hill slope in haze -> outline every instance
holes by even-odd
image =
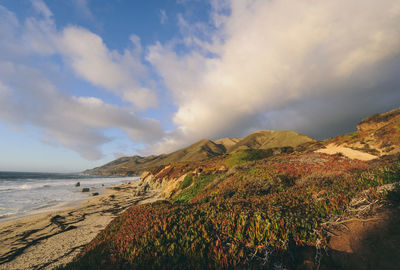
[[[141,156],[123,157],[99,167],[85,171],[84,174],[103,175],[113,175],[128,176],[139,175],[147,168],[155,166],[164,165],[175,162],[192,161],[196,161],[248,149],[264,149],[284,147],[295,147],[305,143],[314,142],[315,140],[309,137],[293,131],[275,131],[261,130],[253,133],[244,138],[224,138],[214,141],[206,139],[201,140],[187,147],[168,154],[156,156],[140,157]]]

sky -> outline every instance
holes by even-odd
[[[120,0],[0,0],[0,170],[19,171],[77,172],[100,165],[122,156],[168,153],[204,138],[241,137],[259,129],[282,130],[293,130],[318,139],[322,139],[354,131],[357,123],[366,116],[399,108],[400,101],[400,0],[344,0],[328,1],[306,0],[165,0],[140,1]]]

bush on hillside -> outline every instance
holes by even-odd
[[[265,149],[267,150],[259,149],[247,149],[249,150],[245,150],[234,153],[227,159],[225,163],[228,168],[245,163],[251,161],[260,160],[269,157],[273,155],[273,150],[271,149]]]
[[[184,179],[180,184],[180,189],[184,189],[190,186],[193,182],[193,178],[192,174],[187,174]]]
[[[175,203],[176,202],[188,202],[201,191],[203,190],[203,188],[213,180],[215,176],[213,175],[204,175],[197,177],[194,179],[194,183],[189,187],[185,189],[174,198]]]

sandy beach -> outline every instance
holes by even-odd
[[[134,196],[138,182],[137,181],[130,183],[126,183],[108,188],[106,193],[94,197],[73,208],[64,209],[32,216],[20,218],[0,223],[0,269],[51,269],[55,266],[69,262],[79,253],[81,249],[95,237],[97,233],[106,227],[108,223],[120,213],[132,205],[152,202],[159,199],[160,193],[156,191],[150,192],[142,196]]]

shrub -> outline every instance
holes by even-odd
[[[180,189],[184,189],[190,186],[193,182],[193,176],[191,174],[187,174],[184,179],[180,184]]]
[[[249,161],[251,161],[263,159],[269,157],[273,155],[273,150],[271,149],[264,150],[260,149],[255,149],[257,150],[245,150],[234,153],[227,159],[225,163],[228,168],[245,163]]]
[[[205,186],[211,182],[214,178],[214,175],[204,175],[196,178],[195,179],[194,184],[177,195],[174,199],[175,202],[188,202],[201,191],[203,190]]]

